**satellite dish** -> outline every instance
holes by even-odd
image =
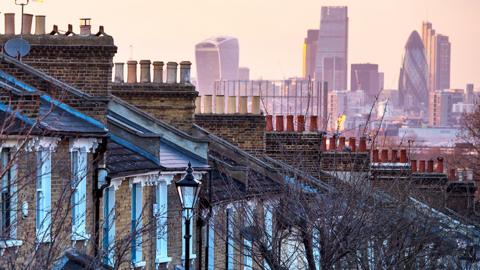
[[[31,46],[30,45],[25,39],[19,38],[14,38],[7,41],[4,46],[4,49],[7,54],[12,57],[23,57],[27,55],[30,51]]]

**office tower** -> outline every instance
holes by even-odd
[[[250,80],[249,74],[250,76],[250,72],[249,68],[245,67],[239,67],[238,72],[238,80],[241,80],[246,81]]]
[[[306,79],[312,78],[311,79],[315,78],[316,60],[318,46],[319,30],[311,29],[307,31],[307,36],[304,40],[303,53],[303,77]]]
[[[338,132],[342,129],[342,125],[339,126],[339,120],[342,116],[347,114],[348,104],[348,91],[333,90],[329,92],[328,97],[328,130],[336,132],[338,128]]]
[[[379,72],[379,89],[382,90],[384,89],[384,72]]]
[[[418,114],[426,113],[429,99],[428,90],[428,67],[423,44],[421,39],[417,31],[413,31],[410,36],[405,46],[405,51],[399,79],[399,105],[404,107],[406,110],[414,112]]]
[[[321,18],[317,52],[315,78],[318,80],[326,81],[328,84],[328,89],[335,90],[343,90],[347,89],[348,45],[348,12],[347,7],[322,7],[321,12]]]
[[[465,102],[469,104],[475,104],[476,102],[476,98],[474,92],[474,84],[470,84],[472,83],[466,85]]]
[[[351,90],[354,91],[359,90],[363,90],[367,97],[367,102],[373,101],[376,96],[380,90],[380,84],[379,86],[380,81],[378,69],[378,64],[373,64],[368,63],[364,64],[351,64]]]
[[[429,125],[436,127],[447,127],[453,125],[455,122],[455,116],[452,114],[453,112],[454,105],[460,105],[456,107],[459,107],[465,104],[464,101],[465,96],[463,89],[448,89],[444,90],[436,90],[430,93],[429,120]],[[460,110],[459,108],[455,110]]]
[[[450,89],[450,61],[451,47],[448,36],[437,34],[430,22],[424,22],[422,25],[422,42],[424,46],[428,67],[428,87],[429,91],[446,89]]]
[[[209,95],[214,94],[213,92],[215,81],[220,80],[235,80],[238,78],[239,60],[239,48],[238,39],[231,37],[222,36],[208,39],[202,42],[198,43],[195,47],[197,78],[197,91],[199,91],[200,95]]]

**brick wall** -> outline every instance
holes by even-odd
[[[48,35],[28,35],[23,37],[31,43],[31,51],[22,61],[41,71],[50,75],[57,79],[76,87],[85,92],[95,96],[104,97],[108,96],[111,86],[113,57],[117,51],[117,47],[113,44],[113,38],[109,36],[66,36],[58,35],[54,36]],[[0,42],[1,46],[13,36],[0,35]]]
[[[198,94],[195,90],[194,86],[190,85],[177,83],[173,84],[161,83],[113,83],[112,90],[112,94],[122,99],[149,114],[178,128],[188,132],[191,130],[194,119],[195,99]]]
[[[243,114],[195,114],[195,123],[207,130],[227,141],[253,154],[263,154],[265,151],[265,118],[263,115]]]

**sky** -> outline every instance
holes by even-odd
[[[240,65],[251,69],[251,79],[281,79],[302,75],[302,48],[307,29],[319,28],[321,6],[338,5],[348,5],[349,21],[349,63],[376,63],[385,74],[385,88],[397,88],[399,71],[405,44],[412,30],[420,31],[422,21],[430,20],[437,32],[449,36],[452,44],[451,67],[451,88],[464,88],[465,84],[472,82],[480,89],[480,0],[302,0],[99,0],[43,0],[43,3],[31,2],[26,8],[26,13],[47,15],[47,32],[56,23],[61,30],[66,30],[68,24],[74,24],[74,29],[78,32],[79,18],[86,17],[92,18],[93,31],[103,24],[106,33],[113,36],[119,51],[113,61],[124,62],[131,58],[135,60],[148,59],[155,61],[194,61],[194,44],[212,36],[229,35],[238,38],[240,46]],[[0,12],[20,12],[20,7],[14,5],[15,0],[1,0]],[[17,31],[20,27],[20,16],[17,16]]]

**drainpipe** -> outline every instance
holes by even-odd
[[[94,257],[97,257],[100,253],[101,246],[100,245],[100,205],[101,199],[103,195],[103,190],[109,186],[110,186],[111,179],[108,175],[108,170],[105,178],[105,182],[99,188],[99,171],[105,169],[106,171],[106,159],[107,139],[103,137],[102,142],[99,146],[98,150],[93,155],[93,169],[94,167],[93,176],[93,185],[92,190],[94,205],[94,213],[93,217],[94,225]]]

